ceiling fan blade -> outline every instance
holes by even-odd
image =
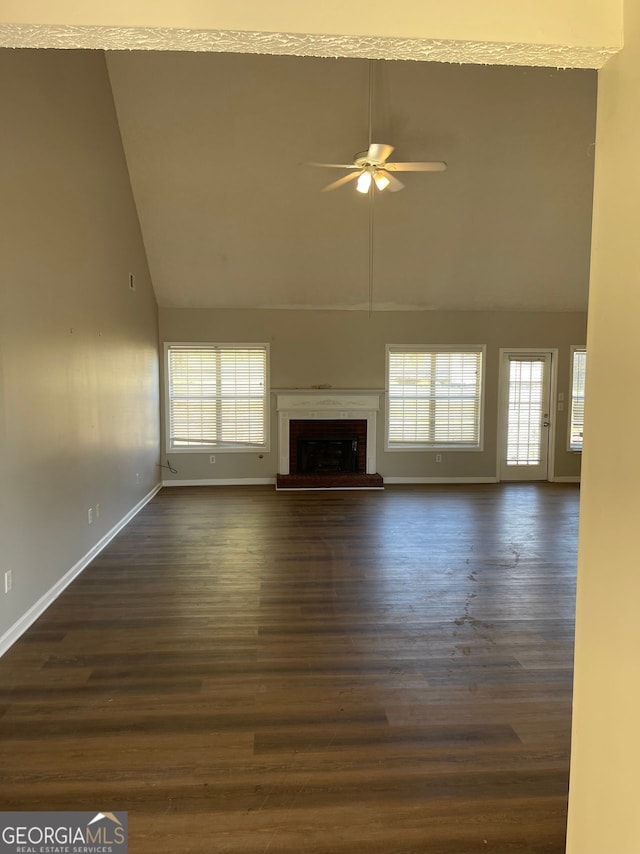
[[[444,171],[448,168],[446,162],[442,161],[434,161],[430,162],[407,162],[385,163],[385,169],[392,171],[401,171],[408,172],[412,171],[417,172],[437,172]]]
[[[388,144],[378,143],[372,143],[369,147],[366,156],[369,161],[376,162],[382,162],[386,160],[394,150],[394,147]]]
[[[389,173],[385,170],[381,170],[382,174],[386,177],[389,182],[388,189],[389,192],[397,192],[401,190],[405,187],[404,183],[403,183],[393,175]]]
[[[329,163],[311,162],[307,162],[305,165],[316,167],[329,168],[348,169],[352,170],[362,168],[354,164],[343,164]]]
[[[347,183],[358,178],[362,171],[361,169],[360,171],[351,173],[346,175],[324,187],[321,192],[326,192],[334,190]]]

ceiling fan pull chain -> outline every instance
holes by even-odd
[[[368,281],[368,298],[369,316],[372,317],[373,309],[374,273],[374,212],[375,196],[374,185],[372,184],[369,191],[369,226],[368,230],[369,246]]]
[[[372,125],[373,103],[373,60],[369,59],[369,94],[368,117],[368,147],[370,147],[372,143]]]

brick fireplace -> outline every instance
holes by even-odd
[[[382,477],[376,471],[376,442],[379,393],[317,390],[305,390],[277,393],[278,427],[278,446],[279,450],[277,488],[349,489],[354,488],[382,488]]]

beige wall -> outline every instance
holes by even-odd
[[[585,344],[586,318],[584,313],[434,312],[376,312],[370,316],[364,312],[316,311],[160,309],[160,341],[268,342],[271,348],[271,389],[306,388],[321,384],[350,389],[385,389],[385,345],[441,344],[446,345],[487,344],[484,452],[443,452],[442,463],[436,464],[434,453],[384,452],[384,411],[381,411],[378,450],[378,470],[384,477],[493,478],[496,474],[499,349],[512,347],[558,348],[558,391],[569,392],[570,345]],[[176,475],[163,471],[166,480],[249,478],[274,478],[277,470],[277,422],[272,411],[271,452],[260,459],[259,454],[217,453],[215,465],[209,464],[209,454],[169,454]],[[580,474],[580,455],[567,452],[567,410],[557,414],[555,476],[572,477]]]
[[[0,442],[0,648],[4,634],[122,518],[158,481],[157,313],[102,54],[4,50],[0,52],[0,100],[3,130],[0,136],[0,164],[3,174],[0,214]],[[3,580],[5,571],[12,569],[13,589],[5,595]],[[100,504],[100,517],[89,527],[87,510]],[[128,273],[135,273],[137,290],[129,290]]]
[[[318,4],[287,0],[271,3],[260,0],[238,3],[203,0],[138,0],[134,3],[123,0],[102,0],[88,4],[64,0],[3,0],[0,21],[30,24],[62,24],[102,26],[184,28],[200,30],[217,29],[318,34],[332,34],[506,42],[548,43],[552,45],[619,45],[621,40],[621,3],[617,0],[593,0],[587,4],[580,0],[523,0],[516,5],[510,0],[459,0],[455,3],[443,3],[438,0],[401,0],[391,8],[381,0],[370,0],[363,15],[363,7],[331,0]]]
[[[599,91],[596,176],[588,346],[587,408],[578,577],[575,684],[568,845],[569,854],[636,854],[640,849],[640,828],[637,817],[638,794],[640,681],[640,622],[637,605],[640,600],[639,515],[640,460],[636,448],[640,406],[635,375],[640,307],[640,243],[638,236],[640,113],[637,106],[640,83],[640,3],[626,2],[625,50],[600,73]]]

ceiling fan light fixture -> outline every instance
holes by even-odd
[[[372,174],[368,171],[363,171],[360,175],[357,180],[356,187],[357,191],[363,194],[368,193],[371,186],[372,180]]]
[[[374,176],[374,181],[376,186],[379,191],[383,191],[385,189],[389,186],[390,182],[389,178],[382,172],[376,172]]]

